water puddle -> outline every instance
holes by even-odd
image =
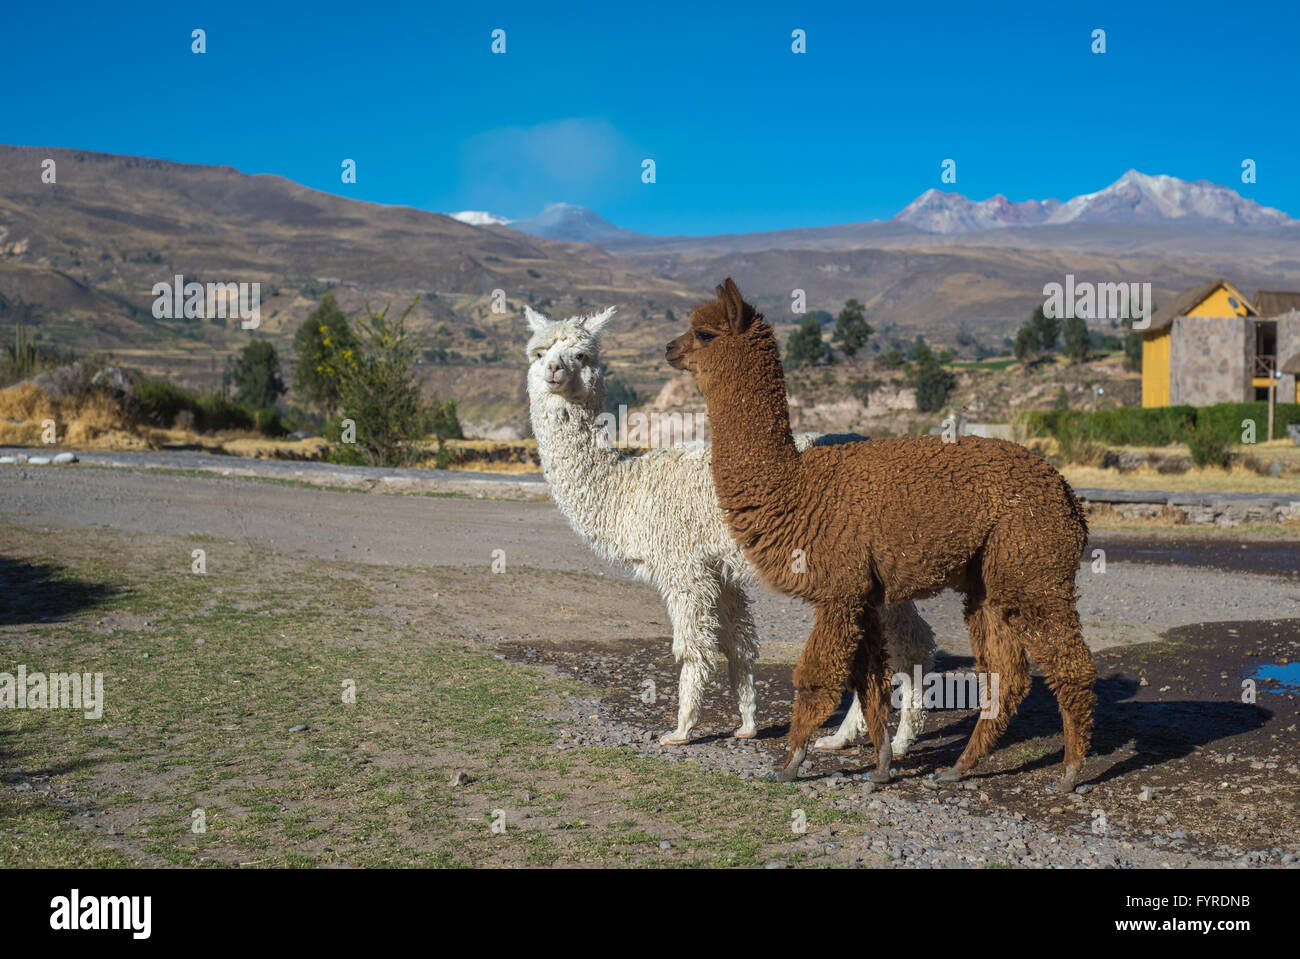
[[[1300,691],[1300,662],[1293,662],[1285,665],[1273,664],[1263,664],[1258,667],[1254,676],[1255,680],[1266,681],[1271,680],[1276,682],[1286,689]]]

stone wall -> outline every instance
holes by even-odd
[[[1279,366],[1283,364],[1292,356],[1300,353],[1300,311],[1293,311],[1277,317],[1277,349]],[[1296,397],[1296,375],[1284,375],[1280,380],[1277,397],[1279,402],[1294,402]]]
[[[1170,357],[1171,376],[1170,405],[1186,404],[1200,406],[1223,402],[1238,402],[1252,400],[1254,395],[1250,382],[1254,343],[1247,335],[1250,326],[1239,317],[1182,317],[1173,321]]]

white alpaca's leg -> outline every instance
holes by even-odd
[[[894,756],[905,755],[924,728],[925,718],[921,690],[916,688],[913,679],[915,666],[919,665],[923,676],[933,670],[935,646],[932,629],[920,616],[913,603],[907,602],[888,607],[883,611],[882,624],[887,636],[887,656],[891,672],[899,678],[898,688],[902,703],[898,728],[892,743]]]
[[[667,597],[670,616],[673,624],[673,650],[675,659],[681,663],[678,692],[679,705],[677,729],[659,738],[663,745],[683,745],[690,741],[691,732],[698,722],[703,692],[713,665],[718,624],[715,606],[717,593],[702,582],[697,582],[698,593],[678,593]]]
[[[724,584],[719,597],[720,642],[727,657],[730,686],[737,703],[740,716],[740,725],[732,734],[739,738],[752,738],[757,735],[756,714],[756,695],[754,677],[755,664],[758,656],[758,636],[749,609],[748,598],[742,588],[734,584]]]
[[[832,736],[818,738],[814,743],[814,747],[820,749],[837,750],[844,749],[851,745],[864,735],[866,731],[866,723],[858,697],[855,692],[853,700],[845,718],[836,732]]]
[[[880,612],[882,631],[886,649],[886,658],[892,675],[898,676],[898,689],[901,699],[900,720],[890,747],[896,757],[906,754],[924,728],[925,714],[919,690],[913,688],[913,670],[915,665],[920,664],[923,675],[933,669],[934,647],[933,632],[917,611],[913,603],[907,602],[884,607]],[[843,749],[851,745],[865,734],[867,726],[856,694],[844,721],[834,735],[817,739],[814,747],[825,749]]]
[[[894,757],[905,755],[912,745],[924,726],[924,710],[921,706],[920,690],[914,688],[911,674],[906,669],[894,670],[898,680],[898,688],[902,704],[897,730],[891,744]]]

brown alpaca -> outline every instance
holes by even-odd
[[[781,779],[795,779],[809,738],[835,710],[847,680],[860,697],[879,759],[872,780],[887,782],[892,758],[886,726],[890,685],[881,648],[880,606],[930,596],[950,587],[963,593],[965,616],[979,671],[998,675],[1000,697],[995,714],[982,713],[964,752],[942,779],[958,780],[991,750],[1030,687],[1026,651],[1044,670],[1061,707],[1065,737],[1065,771],[1058,788],[1072,791],[1082,767],[1091,732],[1095,665],[1080,632],[1074,580],[1088,532],[1081,508],[1068,484],[1045,460],[1016,443],[972,437],[946,442],[937,437],[882,439],[797,452],[791,434],[784,377],[773,332],[729,278],[715,300],[692,311],[690,330],[667,345],[667,358],[674,367],[695,371],[707,404],[713,435],[713,474],[720,505],[739,544],[769,586],[815,604],[815,624],[794,674],[796,697]]]

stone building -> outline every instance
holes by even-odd
[[[1300,293],[1259,292],[1253,303],[1228,281],[1220,278],[1179,294],[1155,312],[1149,328],[1143,333],[1143,407],[1190,405],[1266,400],[1269,382],[1279,368],[1284,374],[1278,382],[1277,399],[1282,402],[1300,402],[1294,365],[1300,368]]]

